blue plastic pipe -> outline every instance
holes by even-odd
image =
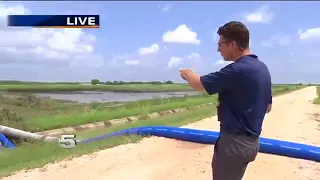
[[[7,137],[0,133],[0,141],[2,145],[6,148],[16,148],[16,147]]]
[[[219,136],[219,132],[204,130],[198,130],[194,129],[173,127],[163,126],[149,126],[145,127],[140,127],[119,131],[89,139],[80,141],[79,143],[83,144],[108,138],[115,137],[113,136],[129,135],[150,136],[150,135],[175,139],[197,143],[206,144],[215,144]],[[260,137],[260,149],[259,151],[263,153],[272,154],[289,157],[308,160],[320,162],[320,147],[298,143],[291,142],[272,139]]]

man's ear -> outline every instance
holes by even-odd
[[[236,42],[234,41],[229,42],[231,43],[233,48],[237,48],[238,46]]]

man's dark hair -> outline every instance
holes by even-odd
[[[241,47],[239,48],[245,49],[249,47],[249,40],[250,36],[249,31],[243,23],[236,21],[232,21],[225,24],[218,29],[217,34],[223,36],[225,40],[230,41],[234,41]]]

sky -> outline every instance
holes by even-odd
[[[105,81],[121,80],[126,81],[138,81],[171,80],[177,82],[182,82],[178,71],[182,68],[190,68],[201,75],[217,71],[227,65],[217,50],[218,39],[217,28],[230,21],[242,21],[250,31],[250,46],[252,53],[256,54],[269,68],[273,83],[320,83],[320,21],[319,2],[220,2],[211,1],[205,2],[173,2],[169,1],[157,2],[48,2],[0,2],[0,79],[5,80],[38,81],[89,81],[95,78]],[[100,29],[59,29],[15,28],[6,26],[6,16],[14,14],[69,14],[96,14],[100,15]]]

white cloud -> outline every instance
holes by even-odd
[[[197,38],[197,33],[192,31],[184,24],[181,25],[180,25],[173,31],[168,31],[165,33],[164,33],[162,38],[164,42],[171,43],[181,43],[196,44],[200,44],[200,40],[198,39]]]
[[[165,4],[162,8],[163,13],[164,12],[167,12],[171,10],[173,6],[171,5],[173,4]]]
[[[214,42],[218,42],[220,37],[217,33],[218,29],[218,27],[216,30],[212,32],[212,41]]]
[[[299,33],[300,37],[299,35],[300,40],[312,39],[313,38],[320,38],[320,28],[311,28],[309,29],[308,29],[303,32],[302,28],[301,30],[300,28],[298,32]]]
[[[0,17],[6,17],[8,15],[22,15],[31,14],[31,11],[27,9],[23,6],[22,5],[18,5],[10,7],[11,6],[5,6],[0,0]]]
[[[201,67],[205,66],[204,62],[200,54],[198,53],[192,52],[191,54],[187,56],[187,58],[188,60],[184,62],[184,66],[187,67],[188,67],[195,70],[196,71],[200,71],[201,69]]]
[[[189,68],[196,69],[200,67],[202,62],[201,59],[202,61],[200,54],[198,53],[193,52],[186,56],[180,57],[178,57],[172,56],[168,62],[167,64],[167,68],[181,68],[183,66],[185,68]]]
[[[141,55],[155,54],[156,53],[159,51],[159,45],[157,44],[153,44],[149,47],[140,48],[138,51],[138,54]]]
[[[200,59],[201,57],[199,53],[193,53],[195,52],[191,53],[188,57],[190,59]]]
[[[18,59],[25,61],[31,60],[35,61],[36,60],[43,62],[50,61],[62,61],[77,64],[73,61],[80,63],[84,63],[88,65],[95,64],[102,64],[102,58],[94,53],[94,44],[96,41],[96,37],[92,34],[86,33],[81,29],[65,29],[19,28],[7,27],[5,28],[0,28],[0,52],[5,53],[5,57],[11,57],[14,62],[19,63]],[[12,14],[32,14],[31,10],[27,9],[22,5],[16,5],[10,6],[0,2],[0,22],[2,26],[6,26],[7,15]],[[10,62],[10,59],[6,60]],[[19,56],[21,57],[14,57]]]
[[[233,63],[233,61],[226,61],[222,59],[219,60],[214,63],[217,65],[225,65]]]
[[[112,57],[108,58],[107,64],[106,64],[108,68],[119,68],[123,66],[124,65],[128,65],[127,63],[131,64],[132,62],[130,61],[134,61],[138,60],[139,56],[135,53],[131,53],[133,54],[114,54],[110,56]],[[126,62],[127,61],[129,62]]]
[[[125,63],[127,65],[136,66],[134,65],[139,65],[140,63],[140,61],[138,60],[126,60]]]
[[[167,62],[167,67],[170,68],[174,68],[178,66],[181,62],[182,59],[178,57],[171,57],[168,63]]]
[[[148,47],[145,47],[139,48],[137,52],[125,54],[113,54],[109,59],[108,57],[107,67],[110,68],[123,68],[126,66],[134,66],[139,65],[139,67],[148,67],[154,65],[153,61],[157,58],[157,56],[151,57],[146,55],[154,54],[158,52],[159,50],[160,49],[158,44],[153,44]]]
[[[159,56],[142,56],[140,55],[136,52],[133,53],[121,54],[116,54],[110,55],[110,56],[105,64],[106,66],[105,65],[106,68],[115,69],[127,68],[127,66],[135,66],[139,65],[139,68],[143,68],[144,70],[150,68],[159,68],[159,64],[165,64],[164,66],[166,66],[166,64],[167,63],[159,60]]]
[[[244,13],[245,19],[246,22],[251,23],[270,23],[274,20],[275,16],[275,13],[271,12],[268,6],[261,6],[261,7],[252,12],[248,13]]]
[[[292,37],[288,35],[283,35],[282,33],[278,33],[274,35],[269,38],[269,39],[262,41],[261,45],[264,46],[265,46],[269,47],[277,44],[280,45],[289,45],[291,43],[292,39]]]
[[[220,65],[225,63],[225,61],[221,59],[215,62],[217,63],[215,64],[219,64]]]

